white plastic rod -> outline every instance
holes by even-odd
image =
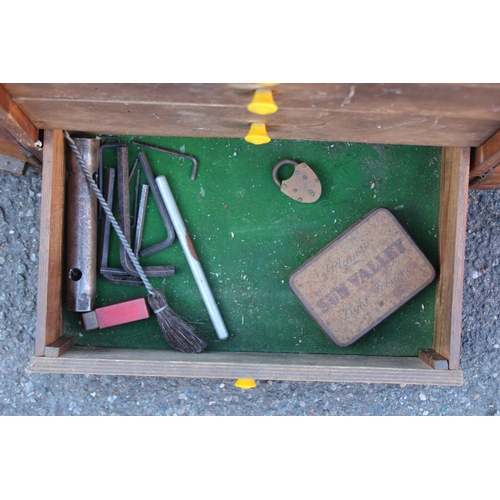
[[[185,225],[176,203],[169,185],[165,176],[157,176],[155,180],[170,217],[176,233],[188,262],[191,270],[216,332],[219,339],[224,340],[228,338],[228,333],[226,327],[212,293]]]

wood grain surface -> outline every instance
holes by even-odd
[[[500,186],[500,130],[482,145],[472,150],[471,158],[470,187],[474,189],[498,189]]]
[[[58,358],[32,357],[30,371],[38,373],[100,374],[115,375],[169,377],[218,378],[226,379],[249,378],[257,380],[281,380],[337,382],[406,384],[459,386],[463,384],[463,373],[459,370],[435,370],[419,358],[362,356],[339,356],[304,354],[242,353],[201,353],[195,355],[170,351],[75,347]]]
[[[44,355],[45,347],[58,339],[62,334],[62,295],[63,261],[64,209],[65,199],[65,150],[64,137],[61,130],[45,131],[45,144],[43,162],[40,233],[39,262],[37,317],[37,326],[35,342],[35,355]]]
[[[13,100],[39,129],[65,129],[90,133],[200,137],[244,137],[253,121],[265,121],[271,139],[288,139],[375,143],[450,146],[479,146],[500,129],[500,84],[337,84],[319,83],[305,84],[283,83],[272,88],[278,112],[265,116],[252,114],[247,109],[256,86],[248,84],[47,84],[4,84]]]
[[[35,166],[40,166],[42,158],[42,153],[37,145],[38,137],[38,130],[35,126],[19,107],[12,99],[5,87],[0,84],[0,154],[24,160]]]
[[[460,347],[462,324],[462,301],[465,254],[468,193],[468,180],[470,153],[469,148],[443,148],[442,161],[442,172],[440,206],[439,223],[438,227],[439,245],[440,273],[437,290],[433,349],[449,361],[449,369],[459,369]]]

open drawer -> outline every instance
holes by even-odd
[[[198,354],[186,354],[166,349],[76,345],[74,331],[69,332],[65,316],[63,299],[65,182],[65,145],[62,130],[45,130],[44,139],[42,205],[37,331],[35,356],[31,360],[31,371],[38,372],[210,378],[243,378],[285,380],[442,385],[462,385],[463,376],[459,366],[461,326],[461,313],[470,148],[446,147],[441,149],[437,257],[438,276],[435,284],[433,330],[432,337],[413,355],[369,355],[365,353],[321,352],[272,352],[272,348],[234,351],[214,349]],[[246,330],[253,328],[251,315],[244,320]],[[317,244],[313,253],[320,249]]]
[[[30,84],[10,83],[0,86],[0,152],[37,163],[43,146],[43,178],[37,331],[35,353],[30,365],[33,371],[51,373],[115,374],[148,376],[238,378],[407,384],[460,385],[463,379],[460,364],[462,289],[469,175],[473,189],[498,188],[497,174],[499,143],[498,84],[281,84],[273,88],[279,111],[258,120],[266,123],[272,140],[333,141],[372,144],[430,146],[442,148],[436,261],[437,279],[434,286],[433,330],[417,352],[374,355],[358,352],[316,352],[208,351],[195,356],[159,349],[102,346],[98,347],[77,346],[65,322],[63,302],[65,186],[65,149],[62,129],[84,133],[166,137],[243,138],[257,117],[246,109],[254,90],[268,84]]]

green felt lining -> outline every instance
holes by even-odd
[[[258,147],[239,139],[152,137],[122,137],[130,146],[130,168],[140,150],[144,150],[155,175],[166,175],[230,334],[229,340],[218,340],[177,238],[171,247],[140,261],[144,265],[174,265],[177,273],[172,277],[151,279],[152,285],[163,290],[172,309],[192,323],[208,342],[207,351],[312,353],[405,356],[417,356],[420,349],[432,346],[434,318],[435,281],[362,338],[347,348],[339,348],[329,340],[297,300],[288,285],[289,274],[374,208],[385,207],[392,212],[438,271],[438,217],[440,182],[441,149],[436,147],[274,140]],[[64,334],[75,336],[77,345],[154,349],[169,349],[159,330],[155,317],[118,327],[87,332],[83,329],[80,314],[64,312]],[[323,191],[320,201],[310,204],[301,204],[282,194],[270,175],[274,164],[286,158],[307,163],[319,177]],[[98,277],[97,307],[146,295],[146,288],[113,285]],[[165,239],[166,233],[154,201],[150,195],[143,247]],[[132,139],[196,156],[200,162],[196,180],[190,180],[192,161],[133,146]],[[119,266],[117,237],[112,235],[110,265]],[[106,151],[105,166],[115,166],[112,149]],[[281,179],[290,173],[284,166],[279,173]]]

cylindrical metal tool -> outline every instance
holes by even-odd
[[[68,147],[67,158],[67,201],[66,256],[67,272],[66,276],[67,310],[77,312],[85,312],[94,309],[96,288],[97,250],[97,200],[94,194],[90,189],[72,151]],[[75,142],[89,170],[93,175],[98,171],[100,139],[75,138]]]
[[[179,240],[207,310],[211,319],[217,335],[220,340],[224,340],[228,338],[228,332],[200,263],[182,218],[169,185],[165,177],[161,175],[155,179],[162,197],[164,201]]]

